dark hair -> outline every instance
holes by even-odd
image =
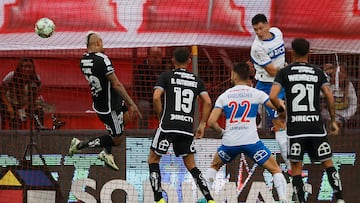
[[[174,57],[177,62],[182,64],[187,62],[190,56],[190,54],[189,50],[185,47],[179,47],[175,49],[173,53]]]
[[[93,32],[90,32],[87,34],[86,41],[86,46],[89,47],[90,43],[89,45],[91,37],[91,36],[97,33]]]
[[[40,81],[35,70],[35,66],[34,62],[32,58],[23,58],[19,59],[17,66],[14,72],[14,82],[16,83],[23,84],[27,82],[28,83],[32,83],[39,84],[39,86],[41,82]],[[28,79],[28,81],[25,81],[23,75],[24,74],[22,70],[23,64],[26,62],[30,62],[30,63],[32,67],[32,71],[29,76]]]
[[[255,15],[252,19],[252,25],[255,25],[259,23],[268,23],[267,17],[263,14],[259,14]]]
[[[309,43],[306,39],[302,38],[295,38],[292,42],[292,48],[295,54],[301,57],[306,56],[309,52],[310,48],[310,44]]]
[[[233,66],[232,70],[237,74],[240,80],[244,80],[244,81],[249,79],[250,71],[250,69],[247,63],[245,62],[241,62],[239,63],[234,63]]]

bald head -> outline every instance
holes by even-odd
[[[102,40],[98,33],[94,32],[89,32],[87,36],[87,42],[86,40],[88,52],[102,52],[103,50],[103,45]]]

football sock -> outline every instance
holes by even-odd
[[[104,146],[105,151],[107,154],[111,154],[112,152],[112,146],[106,146],[105,148]]]
[[[85,141],[81,141],[77,147],[79,150],[83,148],[90,148],[101,147],[105,147],[114,146],[114,143],[111,137],[107,135],[103,136],[97,137],[96,138]]]
[[[194,179],[197,186],[206,199],[208,201],[213,199],[210,193],[205,180],[202,175],[201,171],[196,167],[194,167],[194,168],[190,170],[190,172]]]
[[[306,202],[305,201],[305,196],[304,187],[304,183],[303,183],[301,175],[295,175],[297,176],[293,176],[292,184],[293,184],[294,191],[296,194],[300,203]]]
[[[289,160],[287,158],[287,138],[286,131],[284,130],[279,131],[275,132],[275,138],[278,144],[280,149],[281,155],[285,163],[288,170],[292,169],[291,168],[291,165]]]
[[[274,185],[277,191],[279,198],[286,199],[286,189],[287,183],[285,178],[283,174],[281,173],[276,173],[273,175],[273,179]]]
[[[334,195],[336,198],[337,199],[343,199],[342,196],[342,186],[340,176],[337,170],[333,167],[330,167],[325,169],[327,173],[328,179],[329,182],[333,190]]]
[[[161,177],[159,165],[158,163],[151,163],[153,164],[149,164],[149,167],[150,177],[149,177],[151,185],[154,195],[154,199],[155,201],[159,201],[162,197],[161,179]]]
[[[209,189],[211,188],[216,177],[217,170],[216,170],[212,168],[208,168],[205,175],[206,182]]]

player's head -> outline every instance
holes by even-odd
[[[101,38],[98,33],[91,31],[89,31],[86,38],[86,43],[88,51],[89,52],[103,52],[103,43]]]
[[[306,39],[302,38],[295,38],[292,42],[292,44],[291,44],[295,59],[296,58],[302,58],[307,57],[310,51],[310,44]]]
[[[173,59],[172,59],[175,66],[178,65],[187,65],[190,61],[190,52],[188,48],[184,47],[179,47],[175,49],[173,53]]]
[[[231,82],[236,85],[238,82],[242,82],[242,83],[246,82],[247,83],[249,79],[250,71],[249,65],[245,62],[241,62],[239,63],[235,63],[233,66],[231,74]]]
[[[269,33],[270,26],[268,22],[267,17],[263,14],[256,14],[252,19],[252,25],[255,33],[261,41],[262,40],[266,39],[270,37],[271,37],[270,32]]]

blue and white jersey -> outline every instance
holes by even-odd
[[[265,104],[269,100],[269,96],[264,92],[248,86],[246,85],[237,85],[227,90],[218,97],[215,103],[215,108],[221,108],[225,114],[226,120],[225,132],[222,139],[223,145],[228,146],[236,146],[249,144],[253,144],[260,140],[257,132],[256,117],[258,109],[258,104]]]
[[[255,79],[259,81],[266,82],[273,82],[275,77],[270,76],[265,69],[266,66],[271,63],[276,67],[284,68],[285,64],[285,47],[283,37],[281,30],[275,27],[273,27],[269,29],[273,37],[270,39],[265,40],[261,40],[256,36],[254,41],[252,45],[250,55],[255,67],[256,71]]]

